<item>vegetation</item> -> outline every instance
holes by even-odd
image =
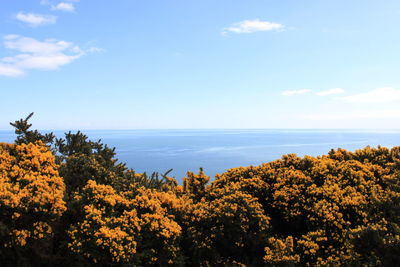
[[[181,185],[167,175],[136,173],[117,161],[114,150],[101,143],[90,141],[83,133],[67,133],[64,139],[58,139],[52,134],[44,134],[31,130],[28,121],[32,114],[28,118],[12,123],[18,136],[14,144],[0,144],[0,262],[6,266],[194,266],[399,266],[400,260],[400,147],[389,149],[383,147],[365,148],[351,153],[342,149],[331,150],[328,155],[318,157],[287,155],[278,160],[257,166],[233,168],[215,177],[212,183],[201,168],[198,174],[188,172]]]

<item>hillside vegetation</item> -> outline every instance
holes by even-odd
[[[0,261],[3,266],[225,266],[399,266],[400,259],[400,148],[368,147],[352,152],[341,149],[331,150],[326,156],[298,158],[295,154],[285,155],[280,159],[257,166],[233,168],[215,177],[212,182],[202,169],[197,173],[188,172],[181,185],[167,174],[138,174],[117,161],[114,150],[101,143],[91,141],[82,133],[67,133],[63,139],[57,139],[51,134],[43,135],[37,131],[30,130],[29,118],[12,123],[18,136],[14,144],[0,144]]]

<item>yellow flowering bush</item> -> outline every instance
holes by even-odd
[[[378,265],[383,261],[393,263],[400,260],[394,251],[400,252],[399,209],[399,167],[400,157],[399,148],[388,149],[379,147],[374,149],[368,147],[353,153],[341,149],[331,151],[328,156],[299,158],[292,154],[283,157],[279,160],[253,167],[231,169],[227,172],[218,176],[208,189],[211,195],[219,191],[221,198],[229,192],[243,191],[257,198],[270,222],[268,229],[270,237],[265,244],[264,264],[302,264],[311,266],[348,265],[359,263]]]
[[[15,144],[0,143],[0,266],[11,266],[250,266],[400,266],[400,148],[369,147],[351,152],[342,149],[332,150],[327,155],[316,157],[298,157],[294,154],[285,155],[280,159],[257,166],[233,168],[219,175],[208,185],[210,178],[201,168],[198,174],[188,172],[181,185],[173,178],[155,173],[150,176],[136,173],[117,161],[114,150],[101,143],[89,141],[87,136],[81,133],[67,133],[65,139],[56,139],[53,134],[42,135],[37,131],[32,131],[28,122],[31,115],[27,119],[14,122],[18,137]]]
[[[91,259],[95,262],[129,262],[136,253],[137,243],[137,237],[140,230],[139,221],[135,208],[129,208],[130,202],[122,196],[116,193],[112,186],[97,184],[94,180],[89,180],[87,184],[83,189],[81,194],[75,196],[75,201],[79,202],[83,212],[82,219],[76,225],[72,225],[69,234],[72,240],[69,244],[70,249],[74,252],[85,256]]]
[[[69,233],[71,240],[69,247],[74,252],[85,256],[94,262],[134,264],[172,264],[180,261],[180,249],[178,241],[181,234],[181,228],[175,220],[174,211],[178,211],[185,205],[173,193],[161,192],[149,189],[131,187],[131,191],[117,192],[111,186],[98,184],[94,180],[90,180],[80,193],[75,196],[75,200],[83,209],[83,219],[71,227]]]
[[[233,191],[221,195],[215,192],[210,193],[209,199],[202,201],[191,207],[190,215],[187,222],[188,226],[187,230],[191,246],[191,264],[196,265],[209,265],[234,262],[244,264],[256,263],[263,253],[263,247],[268,233],[269,223],[269,219],[263,211],[262,206],[258,203],[257,199],[248,194],[238,191]]]
[[[204,196],[206,185],[209,181],[210,177],[206,175],[205,174],[202,168],[200,168],[200,170],[198,174],[188,171],[187,173],[187,177],[182,178],[183,182],[183,189],[187,196],[196,201],[198,201]]]
[[[65,188],[62,178],[58,174],[57,167],[54,156],[41,142],[27,144],[15,145],[0,143],[0,218],[1,238],[0,243],[2,247],[25,247],[29,242],[33,241],[44,240],[50,238],[53,232],[53,225],[61,216],[66,209],[66,204],[63,199]]]

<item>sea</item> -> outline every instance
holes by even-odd
[[[168,175],[175,177],[180,183],[187,171],[197,172],[201,166],[207,175],[213,176],[218,173],[224,173],[227,169],[242,166],[257,165],[278,159],[283,155],[294,153],[300,156],[308,155],[315,156],[326,154],[332,149],[343,148],[352,151],[368,146],[375,147],[379,145],[387,147],[400,146],[400,130],[358,130],[272,129],[202,129],[164,130],[93,130],[83,131],[92,140],[96,141],[101,139],[103,143],[116,148],[117,158],[129,167],[140,173],[145,172],[150,173],[155,172],[164,173],[172,168],[172,172]],[[12,142],[15,138],[15,134],[10,131],[0,131],[0,142]],[[65,131],[54,131],[57,137],[62,137]]]

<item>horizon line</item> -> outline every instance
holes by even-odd
[[[36,130],[43,131],[145,131],[168,130],[190,130],[188,131],[197,130],[216,130],[214,131],[223,130],[336,130],[334,131],[341,130],[347,131],[351,130],[368,131],[368,130],[379,131],[400,131],[400,128],[310,128],[291,128],[288,127],[284,128],[80,128],[60,129],[62,128],[56,129],[36,128]],[[0,128],[0,131],[7,132],[15,132],[11,129],[4,129]]]

